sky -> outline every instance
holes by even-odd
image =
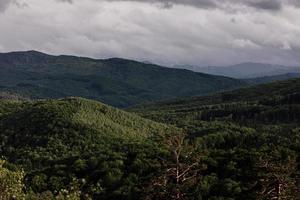
[[[118,57],[150,62],[167,66],[182,65],[204,66],[213,65],[228,65],[246,62],[257,62],[295,66],[300,66],[300,0],[0,0],[0,52],[35,50],[56,55],[66,54],[98,58]]]

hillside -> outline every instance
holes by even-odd
[[[300,116],[299,79],[295,79],[210,96],[177,100],[135,108],[135,112],[154,121],[148,120],[108,106],[98,102],[79,98],[70,98],[58,100],[28,101],[0,100],[0,154],[7,160],[5,166],[0,159],[0,171],[12,176],[5,177],[0,176],[0,181],[5,181],[28,199],[46,200],[59,199],[101,199],[108,200],[121,199],[141,200],[174,199],[178,196],[182,196],[186,199],[244,199],[250,200],[265,199],[295,199],[299,198],[300,179],[299,164],[300,158]],[[165,125],[160,122],[173,125]],[[276,192],[278,187],[280,192]]]
[[[252,78],[268,76],[273,76],[285,74],[290,73],[298,73],[300,72],[300,68],[298,67],[293,67],[277,65],[266,64],[258,63],[243,63],[239,64],[230,66],[219,66],[199,67],[195,67],[191,68],[193,71],[205,73],[209,74],[218,75],[236,78],[243,79],[248,78]]]
[[[132,108],[131,110],[141,111],[147,113],[151,112],[160,111],[177,110],[184,109],[188,110],[190,108],[197,110],[198,108],[202,108],[202,106],[223,104],[243,102],[257,102],[266,101],[269,99],[281,99],[290,96],[294,96],[298,94],[300,90],[300,77],[295,79],[275,82],[266,84],[258,85],[246,88],[238,89],[231,91],[219,93],[212,95],[199,97],[195,97],[176,99],[164,101],[142,105],[137,106],[136,108]]]
[[[196,149],[202,149],[200,155],[208,155],[202,162],[207,163],[201,183],[189,185],[190,190],[192,186],[201,188],[192,190],[204,199],[249,199],[253,200],[262,199],[299,199],[300,193],[300,168],[300,79],[285,81],[251,87],[204,97],[187,98],[137,107],[131,110],[144,117],[161,122],[174,125],[185,130],[187,134],[187,141]],[[187,192],[187,184],[182,184],[182,191]]]
[[[170,132],[175,133],[177,129],[153,122],[97,102],[78,98],[67,98],[69,99],[28,102],[0,101],[0,133],[1,143],[0,154],[7,158],[9,162],[22,167],[26,173],[27,189],[35,192],[58,191],[63,188],[68,188],[74,178],[86,180],[83,191],[87,194],[92,194],[94,198],[108,199],[121,198],[129,194],[119,192],[123,190],[133,188],[140,182],[139,178],[145,176],[153,170],[148,160],[154,158],[153,154],[158,155],[163,146],[161,142]],[[124,188],[126,183],[131,184]]]
[[[149,101],[178,97],[197,95],[202,95],[244,86],[244,82],[239,80],[218,76],[209,75],[185,70],[166,68],[151,64],[147,64],[129,60],[115,58],[104,60],[99,60],[70,56],[53,56],[33,51],[27,52],[16,52],[0,54],[0,71],[1,75],[0,86],[0,91],[8,91],[13,93],[17,93],[23,96],[34,99],[57,98],[76,96],[98,100],[111,105],[119,107],[125,107]]]

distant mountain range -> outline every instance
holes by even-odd
[[[188,70],[162,67],[157,65],[116,58],[101,60],[71,56],[54,56],[34,51],[28,51],[26,52],[18,52],[4,53],[0,54],[0,92],[13,93],[34,99],[55,98],[61,98],[71,96],[78,96],[98,100],[111,105],[119,107],[125,107],[146,102],[169,98],[199,95],[203,95],[225,90],[241,87],[246,85],[245,81],[225,77],[193,72]]]
[[[279,65],[275,65],[258,63],[254,63],[248,62],[249,63],[245,63],[229,66],[210,66],[206,67],[184,66],[180,66],[177,68],[185,68],[196,72],[200,72],[214,75],[218,75],[242,79],[253,78],[269,76],[276,76],[286,74],[299,73],[300,75],[300,67],[292,67]]]
[[[255,85],[259,84],[268,83],[276,81],[280,81],[287,80],[295,78],[299,78],[300,77],[300,73],[289,73],[285,74],[271,76],[267,76],[254,78],[246,79],[242,79],[245,81],[249,84],[251,85]]]

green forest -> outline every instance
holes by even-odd
[[[16,93],[21,96],[32,99],[41,99],[62,98],[74,96],[97,100],[110,105],[121,108],[156,100],[179,97],[210,94],[216,92],[241,87],[248,85],[246,81],[225,77],[193,72],[188,70],[163,67],[158,65],[117,58],[105,59],[106,60],[77,57],[75,56],[54,56],[35,51],[22,52],[0,53],[0,92]]]
[[[0,102],[0,161],[0,199],[7,200],[13,199],[44,200],[60,199],[65,200],[93,199],[116,200],[149,200],[166,199],[189,200],[296,200],[300,198],[300,78],[284,81],[223,92],[208,96],[184,98],[139,105],[123,111],[93,100],[78,98],[65,98],[53,100],[34,100],[3,98]]]

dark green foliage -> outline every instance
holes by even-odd
[[[95,198],[107,199],[128,198],[132,195],[136,195],[141,185],[141,180],[156,170],[151,159],[164,154],[162,142],[164,137],[179,130],[162,124],[156,123],[93,101],[75,98],[32,102],[1,102],[2,107],[10,107],[14,109],[1,109],[0,122],[0,136],[1,144],[0,149],[1,155],[6,157],[10,162],[22,166],[26,173],[26,188],[36,193],[43,193],[49,190],[54,194],[64,188],[68,189],[73,179],[84,180],[80,185],[83,194],[88,194]]]
[[[297,199],[300,195],[300,172],[299,168],[300,164],[300,134],[299,130],[300,118],[300,78],[287,81],[253,87],[214,95],[206,97],[201,97],[165,102],[137,107],[132,110],[147,118],[175,125],[188,131],[187,141],[195,148],[190,152],[205,152],[205,159],[201,162],[207,165],[207,169],[201,173],[201,181],[189,187],[194,193],[194,198],[186,197],[186,199]]]
[[[281,117],[280,121],[285,120],[291,121],[299,119],[298,113],[300,101],[300,79],[293,79],[291,80],[256,86],[248,88],[240,89],[228,92],[218,93],[214,95],[201,97],[195,97],[176,100],[142,105],[128,110],[140,113],[144,116],[156,118],[162,118],[166,122],[169,120],[173,121],[177,118],[195,119],[199,120],[210,121],[219,118],[230,118],[242,120],[245,118],[251,119],[260,117],[267,121],[274,121],[279,117]]]
[[[0,102],[0,152],[11,164],[7,168],[23,168],[26,174],[25,178],[26,192],[29,199],[50,199],[56,197],[66,199],[70,192],[74,199],[155,199],[228,200],[284,199],[299,200],[300,184],[300,150],[299,79],[282,82],[219,94],[207,97],[200,97],[164,103],[153,104],[148,107],[134,108],[137,113],[160,123],[145,119],[94,101],[77,98],[25,102],[4,100]]]
[[[58,98],[76,96],[99,100],[105,103],[119,107],[124,107],[145,102],[169,98],[197,95],[202,95],[224,90],[240,87],[246,84],[242,81],[229,78],[198,73],[186,70],[166,68],[151,64],[142,63],[129,60],[119,59],[98,60],[92,59],[68,56],[52,56],[36,52],[18,52],[16,53],[0,54],[0,72],[1,76],[0,85],[0,91],[11,91],[33,99]]]

